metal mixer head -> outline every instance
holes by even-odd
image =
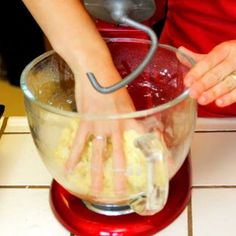
[[[119,17],[125,15],[134,20],[138,22],[140,22],[144,21],[148,19],[155,13],[156,7],[154,0],[84,0],[84,3],[86,8],[90,13],[92,15],[98,19],[108,22],[118,24],[116,23],[120,23],[119,21]]]

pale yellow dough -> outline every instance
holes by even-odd
[[[125,193],[125,196],[130,196],[146,191],[147,181],[147,159],[139,148],[137,148],[135,144],[135,140],[141,135],[134,130],[128,130],[124,132],[124,138],[123,143],[126,160],[126,169],[124,172],[127,178],[127,185]],[[73,172],[69,174],[65,174],[67,180],[72,192],[79,196],[83,195],[87,196],[91,196],[91,187],[90,164],[92,148],[92,142],[88,141],[87,145],[84,151],[81,159],[75,168]],[[64,169],[65,163],[69,156],[71,147],[75,133],[79,125],[79,121],[74,121],[68,128],[63,131],[60,141],[55,151],[55,159],[57,163],[60,167]],[[117,198],[117,196],[113,190],[113,183],[112,156],[112,145],[109,141],[107,148],[108,152],[106,160],[104,160],[104,168],[103,189],[101,193],[96,197],[104,198],[108,199]],[[160,165],[156,167],[156,171],[155,180],[159,183],[164,183],[166,174],[163,173],[163,166]],[[165,151],[167,150],[165,144],[162,139],[160,147]]]

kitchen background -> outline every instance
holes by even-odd
[[[46,49],[45,44],[45,38],[41,30],[24,5],[21,0],[17,4],[13,1],[0,1],[0,26],[1,30],[0,41],[0,104],[4,104],[6,109],[4,115],[5,116],[25,116],[23,99],[23,95],[19,86],[21,72],[28,63],[36,57],[43,53]]]
[[[11,85],[7,78],[7,74],[5,68],[4,69],[2,58],[0,58],[1,67],[0,68],[0,104],[4,104],[5,105],[5,109],[4,116],[21,116],[25,115],[23,98],[23,94],[18,86]]]

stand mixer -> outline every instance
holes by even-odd
[[[53,177],[50,193],[50,203],[57,219],[71,232],[76,235],[153,235],[168,225],[183,211],[190,197],[191,187],[191,173],[188,155],[195,126],[196,110],[196,104],[188,95],[188,91],[183,84],[183,78],[189,69],[185,62],[193,65],[193,60],[169,45],[158,45],[156,36],[152,29],[141,23],[149,19],[155,12],[155,2],[151,0],[85,0],[85,6],[92,15],[100,20],[96,21],[97,25],[109,48],[115,65],[123,78],[122,82],[106,87],[100,86],[96,80],[96,75],[89,71],[87,75],[93,87],[102,94],[112,93],[125,85],[136,108],[136,112],[115,115],[111,114],[107,115],[96,114],[84,116],[75,110],[74,91],[74,79],[71,70],[62,59],[52,51],[45,53],[34,60],[24,69],[21,78],[21,87],[24,93],[27,116],[33,139],[44,163]],[[131,128],[125,129],[122,136],[127,166],[121,172],[127,179],[127,185],[124,193],[118,195],[113,191],[112,168],[112,154],[108,151],[114,149],[112,140],[107,141],[107,155],[104,161],[103,190],[95,195],[91,193],[90,158],[93,136],[89,138],[80,162],[72,173],[65,173],[64,168],[76,131],[82,123],[81,121],[95,122],[99,121],[105,126],[115,121],[134,121],[145,128],[145,132],[141,134]],[[65,86],[61,87],[62,81]]]

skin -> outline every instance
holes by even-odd
[[[109,51],[104,41],[98,32],[92,20],[85,10],[81,2],[77,0],[23,0],[25,4],[48,38],[54,50],[65,60],[72,70],[75,76],[75,94],[77,109],[80,113],[93,114],[113,114],[128,113],[136,111],[126,89],[121,89],[111,94],[100,94],[92,87],[86,76],[86,72],[93,72],[101,86],[109,86],[122,79],[121,78],[114,65]],[[117,194],[124,192],[126,181],[125,175],[121,173],[123,172],[126,166],[123,148],[122,139],[124,130],[132,128],[140,131],[140,127],[134,120],[116,121],[106,121],[106,123],[99,121],[93,122],[83,119],[75,137],[70,156],[66,164],[65,169],[67,173],[72,172],[79,160],[87,141],[91,135],[94,137],[93,141],[92,163],[91,170],[92,184],[91,188],[95,194],[102,190],[103,166],[103,157],[105,150],[107,138],[111,138],[113,145],[113,156],[114,190]]]
[[[202,105],[206,105],[212,102],[215,102],[217,106],[222,107],[227,106],[236,102],[236,76],[231,76],[236,70],[236,40],[232,40],[230,41],[224,42],[218,45],[214,48],[207,54],[204,55],[195,53],[183,47],[180,48],[181,51],[190,56],[197,62],[195,66],[189,71],[184,80],[186,86],[190,88],[190,96],[197,99],[198,103]]]
[[[120,76],[113,63],[108,49],[104,41],[97,30],[95,25],[79,0],[22,0],[40,26],[49,40],[54,50],[65,60],[72,70],[75,76],[75,94],[77,109],[81,113],[85,113],[100,114],[105,111],[110,114],[117,114],[131,112],[135,111],[133,104],[125,88],[121,89],[111,94],[101,94],[94,90],[90,84],[86,76],[86,72],[93,72],[102,86],[109,86],[121,80]],[[185,48],[181,47],[180,50],[189,55],[196,61],[196,65],[192,68],[186,76],[184,81],[187,87],[190,87],[190,95],[204,105],[216,100],[217,105],[222,107],[236,102],[236,79],[229,75],[236,69],[236,40],[220,44],[216,47],[207,55],[203,55],[192,52]],[[103,167],[103,158],[105,150],[107,138],[111,138],[113,145],[113,155],[114,189],[118,194],[124,192],[126,181],[125,176],[121,173],[125,168],[125,160],[122,142],[123,131],[129,128],[142,132],[143,128],[138,125],[135,120],[115,121],[109,121],[104,125],[103,121],[92,122],[87,120],[83,120],[78,130],[72,147],[71,154],[66,164],[66,173],[71,172],[79,161],[85,145],[89,137],[93,136],[92,167],[91,165],[92,187],[94,194],[102,190]]]

